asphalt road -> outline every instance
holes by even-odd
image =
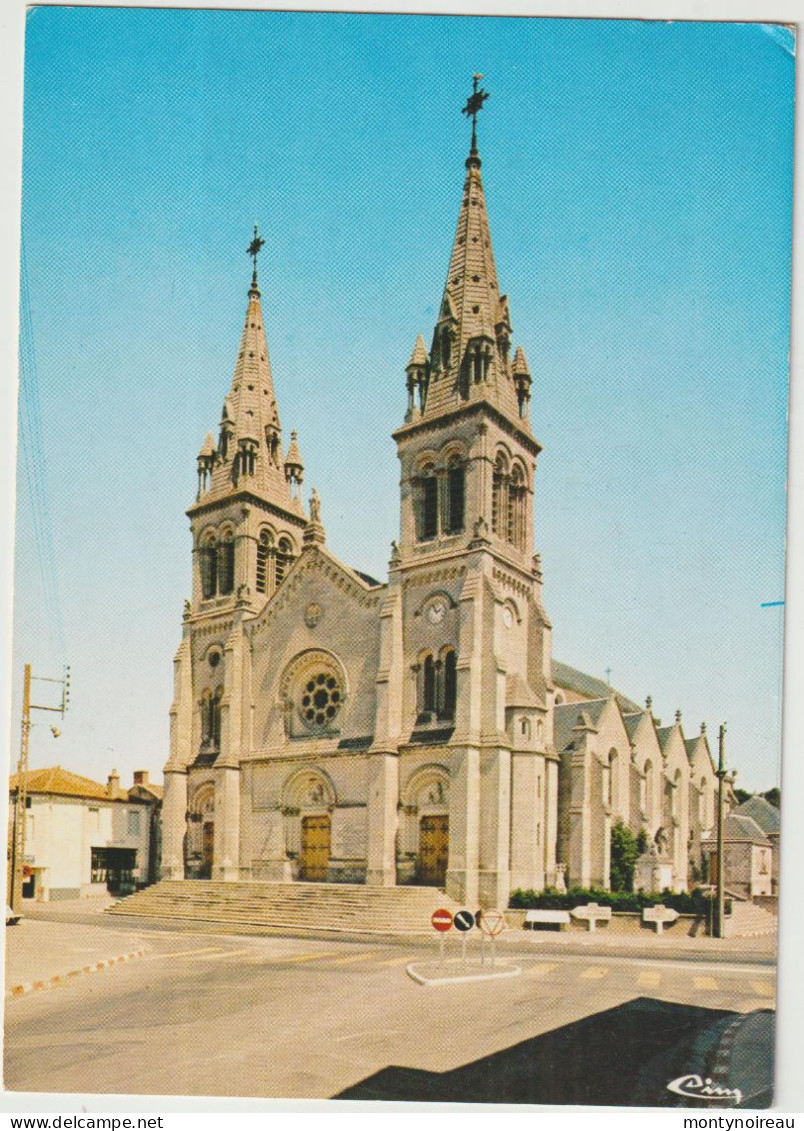
[[[588,947],[582,954],[551,953],[548,943],[526,940],[505,952],[523,968],[521,976],[496,981],[434,986],[419,986],[405,973],[408,961],[422,961],[422,948],[377,944],[243,937],[156,930],[143,932],[149,951],[141,960],[6,1003],[5,1086],[12,1091],[326,1098],[469,1099],[490,1102],[592,1103],[669,1103],[666,1083],[681,1071],[703,1071],[703,1060],[735,1015],[773,1008],[774,970],[769,964],[661,957],[636,959]]]

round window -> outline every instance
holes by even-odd
[[[301,717],[309,728],[328,727],[336,716],[342,701],[342,692],[337,679],[329,672],[320,672],[307,679],[303,685],[300,704]]]

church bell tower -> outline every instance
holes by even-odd
[[[531,374],[521,345],[512,352],[512,328],[508,298],[499,288],[477,142],[477,116],[488,96],[476,74],[472,93],[463,111],[472,121],[472,135],[452,253],[429,351],[419,335],[406,368],[407,405],[404,422],[394,435],[401,467],[401,530],[391,567],[390,584],[398,587],[403,614],[406,680],[402,713],[412,725],[411,745],[427,744],[444,751],[449,764],[449,842],[446,887],[456,899],[504,907],[510,887],[542,887],[553,879],[558,767],[552,750],[550,625],[542,603],[540,560],[534,556],[533,481],[539,448],[530,421]]]
[[[240,763],[251,744],[250,703],[243,690],[249,686],[251,658],[244,641],[243,623],[257,615],[283,581],[301,550],[307,521],[300,495],[304,469],[295,431],[285,452],[266,339],[256,261],[264,243],[256,227],[248,251],[254,262],[245,318],[229,390],[224,399],[217,436],[209,432],[197,457],[197,497],[186,513],[190,519],[193,559],[192,597],[185,602],[182,642],[175,658],[175,691],[171,714],[171,750],[165,773],[163,873],[164,877],[239,879]]]

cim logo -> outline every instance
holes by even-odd
[[[687,1098],[691,1098],[710,1102],[725,1101],[739,1105],[743,1097],[741,1090],[736,1088],[730,1088],[714,1083],[710,1077],[704,1078],[696,1074],[687,1074],[672,1081],[666,1086],[667,1090]]]

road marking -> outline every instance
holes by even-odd
[[[375,952],[363,952],[356,954],[350,954],[345,956],[332,958],[328,961],[330,965],[343,965],[362,961],[374,957]]]
[[[694,987],[700,990],[718,990],[718,983],[714,978],[707,976],[695,976],[693,979]]]
[[[637,980],[637,984],[642,987],[649,988],[655,988],[659,986],[662,976],[660,972],[647,970],[643,970],[638,973]]]
[[[539,963],[529,968],[525,973],[537,976],[547,975],[548,974],[557,968],[558,964],[552,963]]]
[[[207,947],[205,948],[175,952],[169,952],[147,955],[146,958],[152,959],[160,959],[181,957],[215,953],[219,952],[222,949],[218,947]]]
[[[252,955],[256,952],[251,948],[232,951],[227,950],[219,953],[212,953],[207,956],[208,960],[230,958],[237,956]]]
[[[774,988],[772,984],[758,981],[750,981],[750,985],[755,994],[764,997],[774,997]]]
[[[375,963],[374,965],[378,967],[389,967],[406,965],[416,960],[417,955],[409,955],[403,958],[396,957],[392,959],[386,959]]]
[[[286,964],[293,963],[303,963],[328,958],[332,952],[317,952],[298,955],[286,956],[276,956],[275,962]]]
[[[609,974],[609,969],[602,967],[589,967],[581,973],[580,978],[586,980],[598,980],[603,978]]]

